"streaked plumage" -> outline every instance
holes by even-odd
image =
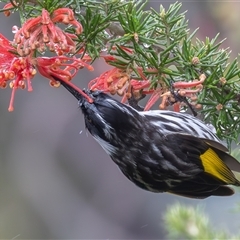
[[[231,195],[235,192],[225,185],[233,185],[240,186],[240,182],[236,179],[231,170],[240,172],[240,163],[227,153],[227,148],[222,144],[214,133],[201,121],[190,115],[169,111],[157,111],[140,112],[129,106],[121,103],[102,92],[87,92],[93,100],[91,104],[77,92],[62,81],[63,86],[67,88],[79,101],[79,105],[84,115],[87,129],[118,166],[126,177],[141,188],[154,192],[167,192],[194,198],[205,198],[212,195],[223,196]]]

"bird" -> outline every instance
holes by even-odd
[[[228,153],[228,150],[219,139],[206,124],[197,118],[189,114],[167,110],[160,110],[140,111],[126,104],[120,102],[102,91],[97,90],[95,91],[87,90],[83,91],[93,100],[90,102],[77,90],[60,79],[53,77],[78,100],[78,104],[84,116],[86,128],[119,168],[124,175],[137,186],[150,192],[161,193],[165,192],[188,198],[199,199],[203,199],[212,196],[229,196],[234,194],[234,190],[229,185],[240,186],[240,181],[237,179],[232,171],[240,172],[240,163]]]

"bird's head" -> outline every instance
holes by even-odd
[[[129,117],[133,119],[132,123],[134,126],[134,122],[135,116],[139,113],[131,107],[121,103],[102,91],[89,91],[91,90],[83,91],[86,96],[85,96],[80,92],[67,83],[60,79],[56,79],[76,98],[85,118],[85,123],[87,128],[92,135],[99,137],[107,141],[114,137],[115,133],[119,129],[124,129],[126,130],[132,128],[129,125]],[[91,102],[85,97],[87,96],[92,100]]]

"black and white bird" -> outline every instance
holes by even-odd
[[[123,104],[104,93],[99,91],[88,91],[84,92],[94,101],[91,103],[79,92],[60,79],[55,78],[76,98],[84,116],[86,127],[93,137],[102,147],[110,157],[118,166],[126,177],[140,188],[153,192],[166,192],[192,198],[205,198],[213,195],[218,196],[228,196],[233,194],[234,190],[226,185],[231,185],[240,186],[240,182],[234,175],[232,171],[240,172],[240,163],[228,153],[228,149],[224,146],[210,128],[197,118],[187,114],[165,110],[139,111],[128,105]]]

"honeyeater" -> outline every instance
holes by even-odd
[[[234,190],[227,185],[240,186],[240,182],[234,175],[232,171],[240,172],[240,163],[228,153],[228,149],[224,146],[210,128],[198,119],[190,115],[183,113],[164,110],[139,111],[129,105],[123,104],[101,91],[84,91],[93,101],[91,103],[79,92],[60,79],[55,78],[71,93],[76,97],[85,119],[86,128],[97,142],[98,142],[127,178],[140,188],[153,192],[166,192],[192,198],[205,198],[211,196],[228,196],[233,194]]]

